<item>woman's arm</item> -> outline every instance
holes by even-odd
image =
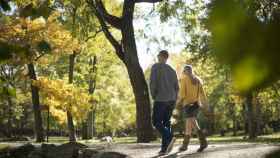
[[[199,92],[200,103],[201,102],[203,106],[208,106],[208,104],[207,97],[203,88],[202,84],[200,84],[199,89],[200,94]]]

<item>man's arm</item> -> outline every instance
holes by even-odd
[[[179,87],[178,79],[177,76],[176,72],[174,72],[175,74],[175,83],[174,87],[176,94],[176,99],[178,99]]]
[[[152,98],[155,99],[156,97],[156,91],[157,93],[156,88],[157,76],[156,71],[154,65],[151,69],[150,80],[150,90]]]

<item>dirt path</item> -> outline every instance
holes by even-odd
[[[176,144],[173,150],[170,154],[166,156],[161,156],[167,158],[262,158],[268,153],[275,150],[280,148],[280,146],[264,144],[241,143],[231,143],[229,144],[219,144],[211,145],[202,153],[196,153],[196,149],[200,146],[196,145],[190,145],[189,150],[185,152],[178,153],[179,144]],[[134,158],[154,158],[158,157],[157,153],[159,150],[160,144],[119,144],[117,145],[113,145],[107,150],[121,152],[131,156]]]
[[[196,151],[199,146],[197,145],[190,145],[188,151],[179,153],[178,149],[180,145],[175,143],[173,150],[169,155],[160,157],[157,156],[157,152],[159,151],[160,145],[155,143],[156,144],[147,144],[143,143],[139,144],[134,143],[128,144],[117,144],[107,145],[105,144],[101,145],[89,144],[85,143],[91,148],[95,148],[96,149],[100,147],[104,149],[105,146],[105,151],[114,151],[123,153],[132,157],[133,158],[264,158],[265,155],[277,149],[280,149],[280,145],[253,143],[228,143],[224,144],[222,143],[216,144],[212,144],[202,153],[196,153]],[[12,146],[19,146],[25,143],[3,143]],[[41,144],[32,144],[38,146]]]

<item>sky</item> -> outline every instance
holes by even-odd
[[[160,16],[154,13],[151,15],[153,9],[153,5],[149,3],[141,3],[136,6],[140,10],[137,16],[134,21],[135,32],[138,52],[140,63],[143,69],[145,70],[152,64],[156,62],[156,56],[159,51],[163,49],[168,50],[171,55],[175,53],[180,53],[185,46],[184,37],[184,33],[181,28],[177,24],[175,19],[171,19],[171,20],[165,23],[161,23]],[[166,43],[164,41],[170,41]],[[164,38],[164,40],[161,39]]]

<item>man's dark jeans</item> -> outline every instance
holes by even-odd
[[[155,127],[160,133],[162,137],[162,141],[161,150],[164,151],[165,151],[173,136],[172,130],[171,127],[171,121],[170,121],[175,104],[175,101],[163,102],[156,102],[158,101],[154,102],[153,113],[153,124]]]

